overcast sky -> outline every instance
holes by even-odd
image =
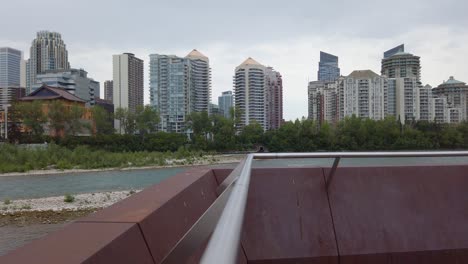
[[[209,57],[212,71],[213,102],[217,104],[217,96],[223,91],[232,89],[232,78],[235,67],[250,57],[281,72],[283,78],[284,100],[284,118],[288,120],[307,116],[307,81],[316,80],[320,50],[338,55],[342,75],[348,75],[352,70],[367,69],[380,73],[380,63],[384,51],[404,42],[406,51],[421,57],[423,83],[435,86],[453,75],[456,79],[468,82],[468,0],[435,1],[431,0],[397,0],[391,1],[363,0],[359,1],[339,0],[318,1],[312,0],[281,1],[271,0],[239,0],[235,1],[213,0],[204,1],[176,0],[167,1],[143,0],[124,1],[114,0],[85,0],[77,1],[55,0],[15,0],[2,3],[0,8],[4,11],[0,17],[0,46],[8,46],[22,50],[28,59],[30,45],[39,30],[60,31],[67,47],[72,68],[84,68],[92,78],[101,82],[101,89],[105,80],[112,79],[112,55],[124,52],[132,52],[145,61],[145,102],[149,103],[148,80],[148,55],[154,53],[186,56],[194,47]]]

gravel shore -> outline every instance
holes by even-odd
[[[103,208],[107,207],[141,190],[128,190],[126,191],[117,191],[111,192],[91,193],[74,195],[69,197],[69,201],[65,202],[65,196],[48,197],[44,198],[31,199],[7,200],[0,202],[0,216],[10,214],[21,212],[61,211],[65,210],[70,211],[74,211],[94,209]]]

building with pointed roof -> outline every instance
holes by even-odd
[[[20,102],[24,103],[41,102],[42,106],[42,110],[44,114],[49,113],[51,105],[55,102],[59,102],[63,105],[66,112],[71,111],[72,107],[76,106],[82,109],[81,123],[86,123],[92,126],[92,117],[91,110],[86,107],[86,102],[82,99],[72,94],[61,88],[59,88],[43,85],[38,88],[27,96],[19,99]],[[63,128],[58,130],[50,128],[48,122],[44,126],[44,134],[49,135],[55,137],[62,137],[65,135],[65,131],[68,129],[68,125],[64,121]],[[91,135],[92,131],[88,129],[84,128],[76,135],[85,136]]]
[[[237,125],[239,130],[246,126],[255,122],[261,125],[264,130],[277,129],[283,123],[283,115],[282,78],[280,73],[276,71],[271,67],[266,67],[250,57],[249,57],[235,69],[234,82],[234,94],[235,108],[240,114],[240,119]]]
[[[180,57],[173,55],[150,54],[150,104],[158,110],[161,118],[161,122],[159,127],[160,131],[182,133],[187,132],[186,125],[188,115],[193,112],[210,112],[211,92],[211,69],[209,65],[209,58],[194,48],[186,57]]]

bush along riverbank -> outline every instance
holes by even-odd
[[[188,151],[182,148],[174,152],[150,152],[146,151],[128,152],[113,152],[101,150],[95,150],[87,146],[81,146],[71,149],[52,144],[45,145],[40,147],[5,144],[0,144],[0,173],[23,172],[34,170],[51,170],[55,169],[62,170],[76,169],[81,170],[91,169],[120,168],[152,166],[170,166],[204,164],[210,164],[218,162],[216,157],[209,153],[198,151]]]

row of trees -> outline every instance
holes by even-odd
[[[83,108],[76,105],[66,107],[59,102],[54,102],[49,105],[47,114],[43,112],[41,102],[32,103],[20,103],[13,106],[10,117],[22,121],[27,128],[28,134],[37,136],[43,134],[43,124],[48,123],[51,130],[64,131],[65,138],[55,141],[70,147],[85,145],[115,151],[137,151],[148,150],[173,151],[183,147],[199,150],[224,152],[250,150],[263,146],[272,151],[379,150],[442,149],[453,149],[468,148],[468,122],[455,125],[418,121],[403,125],[392,117],[377,121],[352,117],[347,118],[334,125],[318,123],[314,121],[305,119],[284,123],[279,130],[265,132],[257,122],[236,130],[239,113],[232,111],[231,118],[215,115],[210,116],[205,112],[191,114],[187,121],[187,127],[192,133],[189,140],[185,135],[159,132],[157,128],[160,121],[159,114],[151,106],[139,107],[134,113],[124,109],[117,109],[113,116],[99,106],[92,107],[93,127],[86,123],[82,122]],[[84,129],[93,129],[96,134],[92,137],[72,137]],[[113,123],[114,119],[118,120],[125,135],[115,134]],[[9,137],[14,138],[14,130]],[[15,127],[16,121],[9,128]]]

